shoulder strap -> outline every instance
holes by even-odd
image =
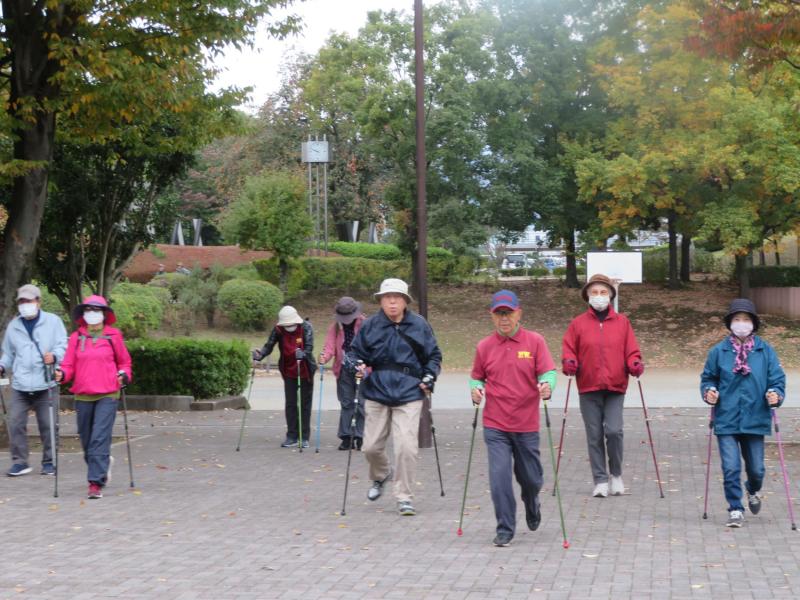
[[[426,362],[424,359],[424,352],[422,348],[418,343],[409,336],[398,326],[397,330],[399,334],[409,345],[416,356],[421,369],[424,369]]]

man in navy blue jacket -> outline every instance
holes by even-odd
[[[410,516],[416,514],[412,503],[418,447],[419,422],[425,393],[431,390],[440,370],[442,355],[430,326],[425,319],[407,308],[412,299],[408,292],[408,286],[403,280],[391,278],[383,281],[377,294],[382,309],[364,322],[353,342],[345,363],[351,367],[359,361],[364,363],[358,367],[360,377],[364,376],[361,393],[365,400],[365,427],[363,447],[369,466],[370,479],[374,482],[368,492],[368,499],[375,501],[381,496],[385,482],[394,476],[394,491],[400,514]],[[392,471],[385,447],[391,430],[396,463]],[[371,367],[371,372],[367,375],[365,367]]]

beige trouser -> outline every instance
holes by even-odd
[[[395,459],[393,475],[394,482],[393,491],[397,501],[412,500],[418,452],[418,436],[419,424],[422,407],[422,400],[409,402],[396,406],[389,406],[367,399],[365,403],[366,420],[364,428],[363,451],[369,464],[369,478],[374,481],[384,480],[390,472],[390,465],[386,444],[391,430]]]

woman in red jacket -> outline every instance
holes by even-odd
[[[120,331],[110,326],[116,321],[115,314],[102,296],[91,295],[74,310],[73,317],[79,329],[71,334],[65,357],[56,372],[56,381],[60,383],[73,382],[71,390],[74,395],[79,436],[88,468],[88,499],[102,498],[102,488],[109,482],[112,460],[110,453],[112,434],[121,387],[131,381],[131,359]]]
[[[617,292],[611,280],[606,275],[596,274],[589,279],[581,291],[582,297],[589,305],[588,309],[571,322],[562,342],[562,364],[564,375],[576,377],[580,398],[580,408],[585,427],[591,468],[595,486],[592,495],[596,497],[607,497],[609,493],[609,475],[610,471],[610,494],[619,496],[625,491],[622,476],[623,448],[623,405],[628,383],[628,374],[639,377],[644,371],[641,355],[632,327],[627,317],[616,312],[611,304]]]

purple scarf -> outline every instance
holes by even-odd
[[[732,335],[729,338],[736,353],[735,362],[733,370],[733,373],[740,373],[743,375],[750,375],[751,369],[747,363],[747,356],[754,346],[754,337],[749,335],[743,343],[736,336]]]

